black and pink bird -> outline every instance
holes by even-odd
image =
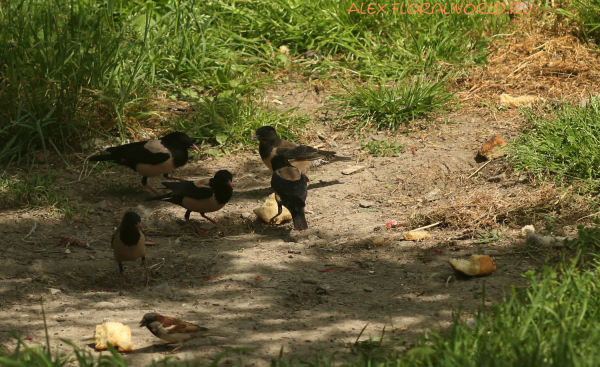
[[[168,179],[183,181],[181,178],[171,177],[168,174],[177,168],[186,165],[188,158],[188,149],[192,148],[200,153],[200,150],[192,141],[190,137],[183,133],[179,132],[173,132],[161,138],[133,143],[112,147],[105,149],[111,154],[97,155],[89,157],[89,161],[106,161],[129,167],[142,176],[142,184],[157,195],[161,195],[154,189],[148,185],[147,181],[148,177],[153,177],[161,175]]]
[[[274,224],[276,219],[282,212],[282,205],[288,209],[292,217],[295,229],[298,230],[304,230],[308,228],[305,216],[305,203],[307,195],[307,181],[305,176],[299,168],[293,166],[284,155],[278,154],[272,158],[270,162],[272,165],[273,172],[271,182],[271,186],[275,192],[275,196],[278,206],[278,213],[271,219],[269,224]]]
[[[232,174],[226,170],[221,170],[216,172],[213,178],[195,181],[171,182],[165,182],[161,183],[172,192],[162,195],[148,198],[147,201],[154,200],[159,200],[166,201],[181,206],[187,210],[185,214],[185,219],[197,232],[206,234],[206,232],[197,227],[190,219],[191,212],[199,212],[202,217],[217,225],[217,222],[207,217],[205,213],[218,211],[225,206],[232,196],[233,192]]]

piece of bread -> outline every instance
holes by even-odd
[[[487,255],[472,255],[469,261],[465,260],[453,259],[449,259],[449,263],[455,270],[463,273],[470,276],[483,276],[491,274],[496,270],[496,266],[492,259]]]
[[[428,239],[431,239],[431,234],[423,230],[420,230],[416,231],[411,231],[404,233],[404,239],[410,241],[416,241]]]
[[[118,349],[119,352],[129,352],[133,350],[133,344],[131,340],[131,332],[129,327],[118,322],[107,322],[101,325],[96,325],[95,336],[94,335],[95,348],[98,350],[103,350],[107,349],[109,344]]]
[[[275,194],[271,194],[263,204],[259,207],[253,210],[256,215],[261,219],[267,223],[276,215],[278,211],[278,207],[275,198]],[[293,219],[292,218],[291,214],[287,208],[282,207],[282,213],[276,218],[275,223],[279,224],[284,221]]]
[[[500,136],[496,135],[491,138],[491,139],[484,144],[482,148],[479,152],[479,155],[484,156],[487,160],[491,160],[505,155],[505,152],[500,148],[506,144],[504,140]]]

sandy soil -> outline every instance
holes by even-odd
[[[499,183],[486,180],[506,170],[501,160],[490,163],[475,177],[466,179],[479,165],[474,156],[483,143],[496,133],[508,140],[517,134],[513,123],[500,123],[494,114],[449,115],[446,122],[421,131],[393,136],[381,134],[365,138],[392,139],[406,144],[406,150],[396,157],[372,157],[361,152],[357,139],[338,132],[337,147],[323,146],[358,160],[350,164],[329,164],[314,169],[308,196],[308,231],[298,232],[288,223],[270,229],[251,212],[270,194],[270,173],[254,152],[200,161],[196,158],[176,174],[180,177],[205,177],[222,168],[234,172],[235,193],[228,206],[211,216],[223,225],[220,229],[193,213],[192,218],[214,236],[196,236],[182,218],[186,210],[166,203],[143,201],[152,194],[139,188],[140,178],[125,168],[115,167],[79,181],[80,166],[62,170],[56,185],[65,190],[79,209],[71,220],[62,220],[46,211],[1,210],[0,224],[0,347],[13,348],[11,330],[26,338],[28,344],[45,344],[39,298],[43,297],[51,337],[65,353],[70,349],[56,338],[69,338],[90,351],[89,341],[80,340],[93,335],[94,326],[110,319],[130,326],[136,351],[123,356],[133,366],[164,358],[161,342],[138,324],[145,312],[156,312],[194,322],[229,336],[190,341],[174,358],[207,362],[230,347],[251,347],[243,354],[246,365],[266,366],[282,347],[287,356],[312,359],[318,351],[337,352],[342,359],[365,325],[369,324],[360,340],[379,336],[386,324],[386,340],[401,347],[415,341],[427,329],[439,330],[450,326],[452,313],[459,308],[469,312],[480,304],[484,282],[486,307],[501,299],[510,286],[522,284],[522,272],[541,266],[542,261],[522,253],[523,241],[517,235],[517,228],[507,228],[497,240],[486,242],[473,237],[475,228],[467,231],[441,226],[430,229],[433,239],[420,242],[402,241],[402,233],[409,229],[409,218],[417,213],[426,212],[470,188],[493,185],[508,193],[517,188],[528,192],[537,189],[509,171]],[[140,262],[124,264],[130,289],[122,291],[120,277],[107,240],[128,208],[141,213],[146,234],[157,246],[148,247],[148,265],[151,270],[151,286],[142,288],[143,272]],[[498,270],[487,278],[458,278],[447,262],[452,257],[467,259],[484,251],[493,254]],[[285,109],[296,105],[308,110],[323,103],[320,96],[300,85],[285,90],[269,91],[267,99],[280,98]],[[350,176],[340,173],[350,165],[362,165],[365,169]],[[153,289],[167,281],[173,296],[161,295]],[[65,245],[58,235],[78,239],[81,245]],[[397,219],[404,225],[390,230],[385,228],[386,221]],[[384,246],[372,245],[375,236],[384,236]],[[160,187],[160,179],[149,180],[154,187]],[[334,133],[322,125],[321,129],[331,137]],[[237,361],[235,353],[225,359]],[[328,122],[316,116],[316,123]]]

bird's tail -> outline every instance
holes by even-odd
[[[354,159],[350,157],[346,157],[334,155],[329,161],[331,162],[340,161],[351,161]]]
[[[115,157],[111,154],[104,154],[102,155],[95,155],[88,158],[89,161],[115,161]]]
[[[170,201],[168,200],[172,199],[172,193],[166,193],[168,194],[159,195],[150,197],[145,200],[148,201],[159,200],[163,200]]]
[[[299,209],[301,210],[295,210],[291,213],[293,220],[294,226],[296,230],[303,230],[308,229],[308,225],[305,217],[304,208]]]

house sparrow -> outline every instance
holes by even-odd
[[[124,276],[123,261],[134,261],[141,258],[144,266],[146,279],[144,285],[149,284],[149,279],[148,272],[145,261],[146,246],[145,245],[145,237],[141,229],[141,218],[136,212],[130,212],[125,213],[119,226],[113,234],[111,239],[111,243],[116,261],[117,261],[122,278],[124,289],[126,286]]]
[[[178,343],[179,345],[169,353],[174,353],[184,346],[182,345],[188,340],[210,336],[215,336],[226,337],[223,335],[212,333],[206,328],[174,318],[160,315],[156,313],[149,313],[144,315],[144,316],[140,323],[140,327],[147,327],[149,331],[157,337],[167,342],[166,344]]]
[[[299,169],[291,165],[287,158],[283,155],[277,155],[270,160],[274,171],[272,175],[271,186],[275,191],[275,196],[278,206],[278,213],[270,220],[270,224],[274,224],[275,219],[282,213],[282,204],[289,210],[293,220],[295,229],[300,230],[308,229],[304,211],[307,194],[307,182],[305,177]]]
[[[207,217],[205,213],[218,211],[229,201],[233,193],[232,174],[226,170],[221,170],[215,173],[213,178],[195,181],[171,182],[162,182],[165,187],[172,190],[170,193],[149,198],[146,200],[160,200],[169,202],[183,207],[187,210],[185,214],[185,220],[199,233],[208,234],[196,226],[190,219],[190,215],[192,211],[200,213],[203,217],[218,226],[217,222]]]
[[[256,130],[251,140],[259,140],[259,154],[264,163],[269,169],[273,170],[271,159],[279,154],[285,156],[291,164],[301,170],[308,182],[310,181],[308,175],[308,170],[313,167],[319,165],[320,160],[323,159],[329,162],[340,161],[349,161],[353,158],[336,156],[336,153],[332,151],[326,151],[280,139],[275,129],[269,126],[264,126]]]
[[[168,179],[183,181],[182,179],[174,177],[169,177],[168,174],[177,168],[186,165],[188,158],[188,149],[191,148],[200,152],[200,150],[185,133],[177,132],[173,132],[159,139],[138,142],[112,147],[105,149],[111,154],[97,155],[89,157],[89,161],[107,161],[126,166],[132,169],[143,176],[142,180],[142,184],[157,195],[160,195],[157,191],[147,184],[147,178],[162,175]]]

